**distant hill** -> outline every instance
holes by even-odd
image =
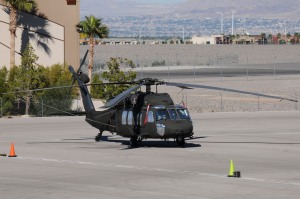
[[[184,3],[178,5],[174,13],[188,15],[196,15],[204,17],[215,17],[217,12],[228,12],[232,10],[236,10],[236,15],[240,17],[259,18],[284,18],[290,20],[296,19],[300,19],[300,0],[188,0]]]
[[[157,16],[164,15],[169,15],[181,17],[188,17],[192,18],[199,17],[216,17],[216,12],[227,12],[235,9],[237,17],[258,18],[284,18],[288,20],[300,19],[300,0],[187,0],[182,3],[162,4],[164,3],[152,3],[149,0],[142,3],[142,1],[130,0],[111,0],[107,1],[103,0],[81,0],[81,16],[92,14],[103,17],[126,16],[132,16],[153,15]]]

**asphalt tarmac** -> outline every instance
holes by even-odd
[[[0,157],[0,198],[56,198],[162,198],[225,199],[270,198],[274,199],[291,198],[299,198],[300,190],[300,112],[263,112],[241,113],[208,113],[192,115],[195,128],[194,139],[188,140],[185,148],[178,148],[173,141],[145,140],[139,148],[128,149],[129,139],[104,133],[103,141],[97,143],[93,140],[98,131],[87,124],[82,117],[24,118],[0,119],[0,153],[9,154],[11,142],[14,142],[16,158]],[[234,162],[235,170],[241,172],[241,178],[227,178],[231,158]]]

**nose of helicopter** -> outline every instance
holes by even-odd
[[[190,137],[193,133],[193,128],[192,121],[190,120],[175,120],[171,121],[168,121],[163,124],[157,124],[157,131],[160,136],[169,137],[176,137],[179,135],[180,135],[184,137]]]

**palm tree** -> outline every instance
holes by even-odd
[[[92,78],[93,61],[94,53],[94,40],[95,36],[99,36],[97,37],[101,38],[99,39],[108,37],[109,31],[108,27],[106,25],[102,24],[102,19],[95,18],[92,14],[91,16],[86,16],[85,18],[87,19],[83,20],[76,25],[77,32],[82,33],[83,33],[89,36],[89,58],[88,67],[89,73],[88,75],[91,80]]]
[[[261,33],[261,44],[265,44],[266,37],[266,33]]]
[[[273,35],[270,33],[268,36],[269,43],[271,44],[273,44]],[[270,43],[270,42],[271,42],[272,43]]]
[[[299,43],[300,35],[300,33],[295,32],[294,35],[296,42],[297,43]]]
[[[10,6],[9,10],[10,24],[9,22],[10,40],[10,67],[11,69],[14,65],[15,67],[15,41],[17,24],[18,20],[17,11],[20,11],[31,12],[31,11],[36,9],[37,5],[38,4],[34,1],[36,0],[4,0],[6,4],[7,4]]]
[[[286,35],[287,41],[286,43],[290,43],[290,39],[292,35],[289,33]]]
[[[282,35],[280,34],[282,33],[279,33],[277,34],[278,44],[280,44]]]

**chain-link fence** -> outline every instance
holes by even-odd
[[[82,113],[83,109],[82,103],[80,99],[76,99],[71,102],[72,104],[71,108],[70,106],[70,102],[65,100],[66,99],[56,100],[44,98],[45,99],[41,98],[32,100],[30,102],[28,113],[29,115],[38,117],[61,116],[65,116],[63,115],[70,116],[77,115],[77,113]],[[21,99],[15,100],[17,101],[12,101],[8,99],[6,101],[4,98],[0,98],[0,111],[1,117],[5,116],[18,115],[24,115],[26,112],[26,101]],[[11,104],[10,106],[6,106],[6,104]]]
[[[175,104],[184,104],[187,106],[191,113],[206,112],[224,112],[253,111],[283,111],[298,110],[298,106],[299,102],[294,102],[290,101],[273,99],[251,95],[245,95],[237,93],[232,93],[223,91],[219,91],[202,89],[183,89],[176,87],[162,86],[157,87],[159,93],[169,93]],[[276,96],[298,100],[300,95],[298,88],[300,81],[298,78],[292,78],[287,80],[275,79],[238,80],[234,77],[229,80],[223,81],[213,81],[209,82],[204,79],[202,83],[197,82],[196,84],[203,84],[207,85],[240,90]],[[67,109],[66,103],[65,99],[55,100],[44,99],[40,98],[32,101],[30,105],[29,114],[33,116],[41,117],[63,115],[76,115],[83,111],[84,111],[81,99],[80,98],[73,100],[73,105]],[[19,100],[12,105],[10,110],[4,109],[4,105],[6,102],[4,98],[0,98],[0,104],[1,116],[6,115],[23,115],[25,112],[25,101]],[[94,100],[96,110],[101,106],[100,102]],[[155,92],[156,88],[154,86],[151,91]]]
[[[94,70],[93,74],[97,74],[101,75],[103,71],[107,70],[106,63],[110,57],[124,57],[132,60],[136,66],[134,69],[121,65],[121,70],[133,70],[137,73],[137,79],[144,78],[156,78],[163,81],[201,84],[221,87],[286,97],[294,99],[298,99],[299,94],[300,76],[300,54],[298,50],[299,46],[272,46],[268,47],[252,46],[245,46],[241,45],[235,46],[225,47],[221,45],[209,46],[204,47],[200,45],[179,45],[153,46],[149,45],[144,48],[139,46],[107,46],[101,51],[102,47],[96,48]],[[176,88],[169,88],[159,87],[159,92],[165,92],[170,93],[175,103],[180,103],[183,101],[187,104],[191,112],[209,112],[232,111],[269,111],[298,110],[298,103],[274,100],[253,96],[206,90],[201,89],[183,90]],[[52,101],[47,98],[33,100],[31,104],[29,113],[36,116],[49,116],[59,112],[62,115],[79,110],[83,110],[81,100],[74,100],[73,105],[71,109],[67,109],[64,103],[65,99]],[[5,101],[5,97],[1,96],[0,101],[0,112],[1,116],[9,114],[24,114],[24,104],[21,100],[9,104]],[[82,57],[86,49],[81,49]],[[87,71],[87,67],[82,67],[83,70]]]
[[[220,81],[232,77],[236,77],[240,80],[249,80],[254,78],[252,77],[258,77],[268,79],[272,78],[275,79],[281,79],[290,78],[289,76],[300,75],[300,52],[299,55],[295,57],[291,56],[283,56],[279,57],[276,55],[270,55],[267,57],[255,57],[255,58],[248,56],[233,54],[215,54],[207,56],[191,55],[187,58],[177,55],[179,54],[171,55],[165,55],[170,57],[167,58],[160,54],[155,57],[143,57],[137,54],[133,61],[136,67],[134,69],[124,66],[120,66],[122,70],[134,70],[137,74],[137,79],[146,78],[155,78],[166,81],[171,81],[176,80],[188,82],[200,82],[204,78],[208,81]],[[105,60],[95,56],[95,62],[93,70],[93,74],[101,75],[102,71],[107,71],[106,63],[109,59]],[[83,67],[84,72],[87,72],[87,67]]]
[[[270,69],[282,64],[291,64],[295,66],[298,62],[299,67],[300,60],[299,45],[229,45],[104,45],[95,47],[94,66],[94,70],[95,72],[106,69],[106,64],[111,57],[121,57],[129,59],[135,63],[137,68],[143,68],[144,70],[159,67],[169,66],[171,68],[176,66],[180,66],[184,67],[188,66],[205,67],[217,67],[230,68],[241,67],[245,69],[249,69],[256,67],[263,69],[266,68]],[[88,48],[87,46],[81,46],[80,50],[82,58]]]

